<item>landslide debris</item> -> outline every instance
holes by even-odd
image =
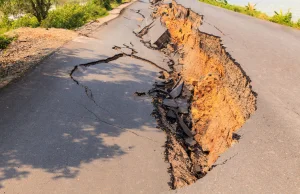
[[[221,154],[231,147],[238,137],[235,133],[256,110],[256,99],[255,94],[251,89],[250,80],[242,69],[230,56],[222,45],[220,38],[200,32],[201,27],[202,17],[193,11],[178,4],[174,1],[166,4],[155,1],[153,11],[153,21],[160,21],[162,28],[167,28],[167,33],[161,31],[160,36],[156,34],[156,40],[151,42],[160,42],[161,49],[170,59],[169,64],[174,71],[161,73],[162,84],[157,85],[149,92],[154,98],[153,104],[156,108],[153,114],[156,118],[161,129],[165,130],[167,134],[166,151],[166,160],[170,163],[171,183],[173,189],[180,188],[193,183],[198,179],[206,175],[213,167],[215,162]],[[145,33],[139,35],[143,42],[153,27],[146,27],[141,30]],[[173,84],[169,85],[168,84],[171,79]]]

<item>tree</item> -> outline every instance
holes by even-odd
[[[5,15],[12,14],[14,15],[22,13],[29,13],[35,16],[39,22],[40,22],[46,18],[51,7],[57,0],[0,0],[0,4],[1,10]]]
[[[34,15],[37,19],[40,22],[46,18],[50,9],[54,2],[54,0],[26,0],[30,2],[30,6],[28,6],[29,10],[28,11]]]

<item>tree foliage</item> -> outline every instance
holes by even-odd
[[[17,15],[21,13],[29,13],[35,16],[39,22],[46,18],[51,7],[57,0],[0,0],[0,7],[2,12],[6,15],[11,14],[13,15]]]

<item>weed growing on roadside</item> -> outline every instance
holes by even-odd
[[[4,49],[7,48],[8,45],[12,42],[14,38],[9,37],[2,35],[0,37],[0,49]]]
[[[281,10],[279,13],[275,11],[275,15],[271,17],[264,13],[260,11],[256,10],[255,5],[256,7],[256,4],[248,3],[248,5],[244,7],[242,6],[228,4],[227,1],[223,0],[199,0],[199,1],[230,10],[240,13],[248,15],[261,19],[266,20],[283,25],[284,25],[296,28],[300,28],[300,19],[296,22],[292,22],[292,14],[289,10],[285,15]]]

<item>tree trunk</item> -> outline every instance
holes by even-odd
[[[52,0],[30,0],[31,7],[32,11],[32,14],[36,17],[39,22],[40,24],[42,20],[46,19],[47,16],[50,8],[52,4],[51,1]]]

